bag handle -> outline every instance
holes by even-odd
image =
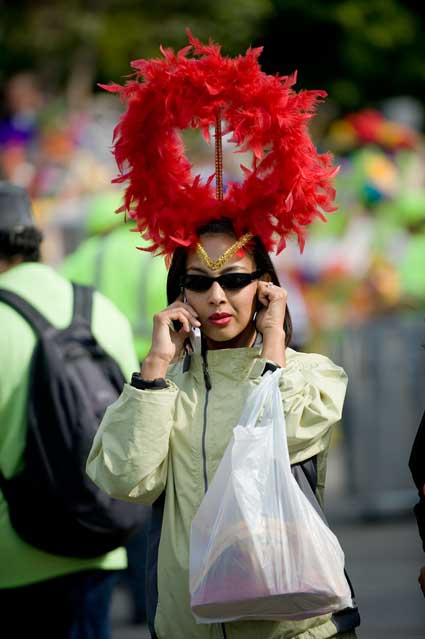
[[[270,398],[274,385],[278,387],[278,381],[282,373],[282,369],[278,368],[273,372],[267,372],[261,379],[258,385],[253,390],[248,397],[243,411],[238,423],[239,426],[247,427],[249,423],[252,424],[257,422],[264,404],[266,404],[266,410],[270,409],[271,405]],[[255,416],[255,421],[253,420],[253,416]]]
[[[270,420],[273,431],[274,443],[276,450],[281,450],[283,456],[282,461],[286,474],[292,479],[289,453],[286,434],[286,422],[279,385],[279,380],[285,369],[277,369],[276,371],[267,373],[262,377],[260,382],[249,396],[246,403],[237,427],[255,429],[257,423],[264,406],[262,418],[266,423]]]

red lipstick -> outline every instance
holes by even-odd
[[[215,313],[210,316],[209,315],[208,321],[212,324],[216,326],[225,326],[231,321],[232,317],[233,316],[227,313]]]

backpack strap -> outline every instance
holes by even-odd
[[[91,287],[80,285],[73,282],[72,283],[74,299],[73,306],[73,322],[78,317],[82,318],[91,326],[93,299],[93,288]]]
[[[36,309],[22,297],[15,293],[6,289],[0,289],[0,302],[4,302],[14,309],[17,313],[23,317],[39,335],[44,334],[51,329],[55,327]]]

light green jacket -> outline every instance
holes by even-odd
[[[159,639],[267,639],[326,639],[336,634],[336,629],[329,615],[300,622],[246,621],[225,624],[225,636],[221,624],[200,625],[195,622],[190,609],[188,566],[189,556],[189,538],[191,522],[228,444],[249,392],[260,379],[266,365],[258,347],[208,351],[207,357],[212,389],[207,392],[203,372],[201,354],[192,355],[189,371],[184,372],[183,362],[171,366],[168,372],[168,388],[160,390],[142,390],[126,385],[120,398],[108,408],[89,455],[87,470],[92,479],[111,496],[150,505],[166,490],[158,560],[158,604],[155,616],[155,630]],[[287,348],[287,364],[281,379],[281,391],[287,423],[287,437],[292,464],[318,455],[318,487],[321,494],[325,483],[326,459],[332,427],[340,419],[347,383],[345,372],[324,356],[299,353]]]
[[[8,305],[0,302],[0,470],[7,478],[13,476],[22,464],[27,425],[26,412],[30,362],[36,341],[33,331],[27,322]],[[59,576],[83,570],[99,568],[106,569],[118,569],[125,568],[127,561],[125,549],[121,548],[95,559],[78,559],[54,555],[37,549],[21,540],[11,526],[7,503],[0,491],[0,589],[26,585]],[[72,289],[70,283],[48,266],[36,263],[24,263],[0,275],[0,286],[19,294],[32,304],[58,328],[64,328],[69,324],[72,314]],[[129,322],[108,299],[96,292],[93,302],[92,331],[104,349],[117,360],[127,380],[138,367]]]

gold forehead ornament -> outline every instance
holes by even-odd
[[[197,254],[208,268],[213,271],[218,270],[223,267],[225,263],[229,260],[245,245],[253,238],[253,233],[246,233],[230,247],[220,256],[216,260],[212,260],[209,256],[200,242],[197,243],[196,250]]]

